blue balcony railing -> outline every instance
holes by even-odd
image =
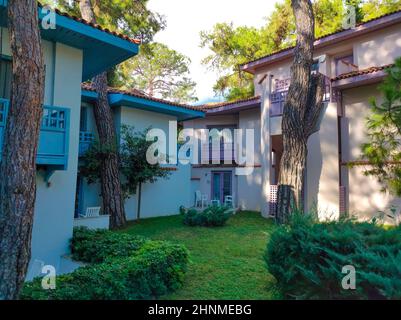
[[[80,132],[79,149],[79,156],[83,156],[87,151],[95,140],[95,138],[92,132],[82,131]]]
[[[40,132],[37,159],[37,165],[48,166],[56,170],[66,170],[68,162],[68,155],[69,141],[68,142],[70,122],[69,124],[70,114],[70,109],[51,106],[44,106]],[[7,114],[9,106],[9,101],[5,99],[0,99],[0,151],[2,150]]]

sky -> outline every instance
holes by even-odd
[[[265,24],[265,18],[269,16],[272,11],[277,0],[248,0],[244,1],[236,0],[150,0],[148,4],[148,8],[165,16],[167,21],[167,28],[155,35],[154,41],[160,42],[167,45],[171,48],[191,58],[190,73],[191,78],[197,83],[196,92],[200,103],[219,101],[214,97],[213,86],[218,77],[216,73],[208,70],[205,66],[201,65],[201,60],[211,52],[206,48],[199,48],[200,40],[199,32],[205,30],[210,31],[217,22],[233,22],[235,26],[245,25],[249,26],[260,27]]]

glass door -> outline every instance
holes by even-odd
[[[231,196],[232,194],[232,172],[230,171],[224,171],[220,172],[212,172],[212,200],[219,200],[220,204],[224,204],[224,200],[226,196]]]

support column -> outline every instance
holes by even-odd
[[[261,198],[262,202],[261,207],[262,215],[266,218],[269,214],[270,183],[271,161],[271,148],[270,125],[270,95],[272,90],[272,86],[273,74],[268,73],[262,84],[261,109],[261,162],[262,188],[261,192],[262,192]]]

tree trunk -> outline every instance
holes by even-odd
[[[4,138],[4,144],[0,172],[0,299],[16,299],[24,282],[31,254],[31,239],[36,193],[36,158],[42,113],[42,107],[44,91],[44,66],[39,28],[37,0],[8,0],[8,23],[13,61],[12,66],[12,85],[10,106]]]
[[[290,151],[282,153],[279,184],[278,194],[277,215],[277,220],[279,223],[283,223],[287,222],[287,218],[290,213],[296,210],[302,210],[303,206],[302,196],[304,195],[303,188],[304,177],[306,165],[307,150],[307,146],[305,142],[299,141],[290,136],[286,139],[283,139],[283,148]]]
[[[114,124],[112,111],[108,103],[107,82],[107,72],[104,72],[94,78],[92,84],[98,95],[98,99],[95,104],[94,109],[95,119],[101,145],[104,146],[107,151],[102,159],[101,170],[101,191],[103,202],[103,212],[110,214],[110,225],[111,229],[119,228],[125,225],[126,219],[124,208],[119,171],[119,161],[117,151],[117,143],[116,132]],[[82,18],[92,23],[96,23],[96,19],[94,15],[90,0],[79,0],[80,10]]]
[[[137,213],[137,222],[141,221],[140,220],[141,214],[140,216],[141,204],[141,189],[142,183],[139,183],[138,188],[138,196]]]
[[[278,194],[277,219],[280,223],[285,223],[293,210],[303,211],[304,207],[303,193],[307,154],[307,143],[309,136],[315,132],[318,120],[323,107],[322,103],[324,88],[324,79],[321,74],[315,75],[310,74],[313,61],[314,26],[314,18],[312,5],[309,0],[292,0],[292,6],[296,22],[297,34],[297,44],[294,53],[294,60],[291,69],[291,82],[284,107],[282,123],[283,153],[280,164],[280,170]]]

